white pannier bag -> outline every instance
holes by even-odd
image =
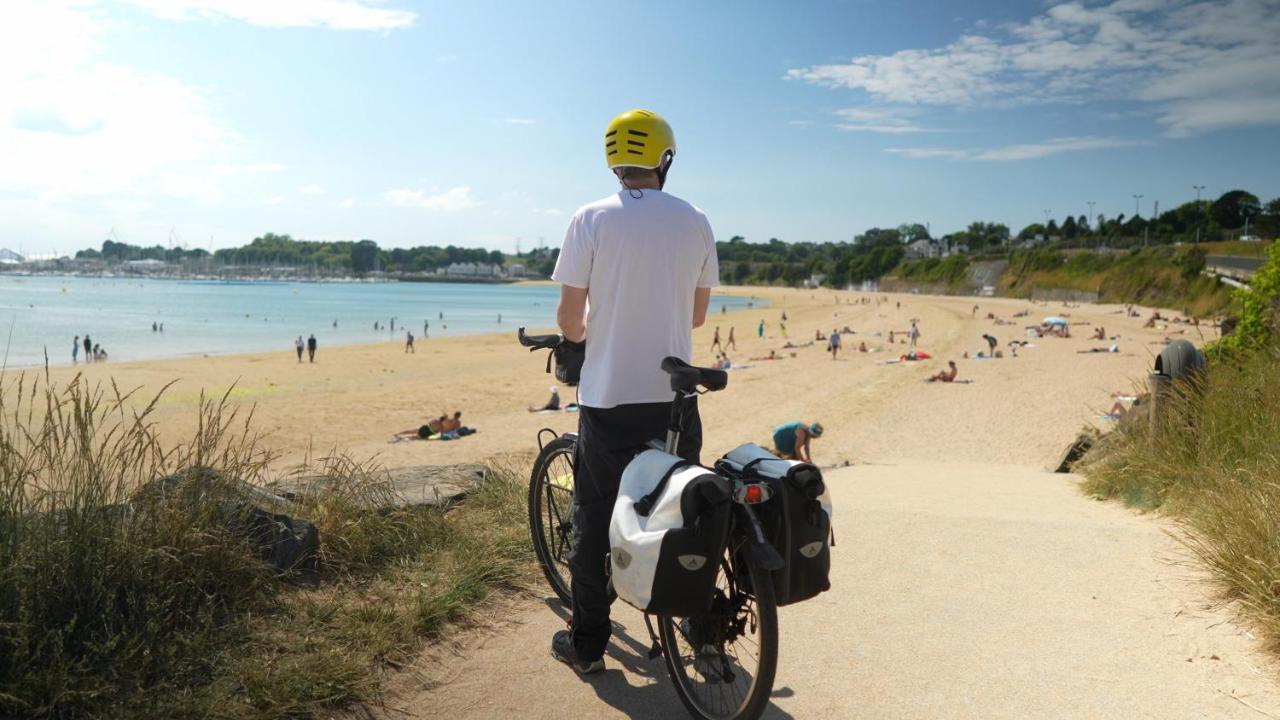
[[[658,450],[646,450],[629,463],[623,474],[609,529],[611,582],[620,599],[648,613],[684,617],[699,615],[710,609],[718,566],[726,546],[731,504],[730,482],[707,469]]]

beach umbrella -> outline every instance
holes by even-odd
[[[1049,316],[1051,317],[1046,317],[1043,321],[1044,324],[1049,325],[1057,325],[1064,326],[1068,325],[1068,321],[1063,318],[1055,316]]]

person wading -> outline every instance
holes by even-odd
[[[693,329],[704,324],[711,289],[717,285],[719,270],[712,230],[706,216],[694,206],[662,190],[676,151],[675,135],[663,117],[646,110],[630,110],[611,120],[604,136],[606,161],[623,188],[617,193],[583,207],[572,217],[552,278],[563,286],[556,319],[567,340],[586,343],[579,393],[579,440],[575,457],[576,545],[571,555],[572,629],[559,631],[552,638],[552,655],[584,675],[604,669],[603,657],[611,632],[610,605],[605,562],[609,553],[608,528],[623,468],[648,440],[664,437],[672,405],[669,378],[659,367],[664,356],[691,360]],[[695,397],[686,399],[679,454],[691,462],[699,462],[702,434]]]

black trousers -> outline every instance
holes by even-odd
[[[579,437],[575,459],[575,545],[570,559],[572,602],[572,637],[579,659],[592,661],[602,657],[611,634],[610,611],[611,600],[607,584],[606,564],[609,553],[608,529],[623,469],[653,439],[665,440],[671,409],[671,402],[624,405],[603,409],[580,406],[579,411]],[[678,454],[691,462],[700,462],[702,431],[696,396],[682,401],[685,405]]]

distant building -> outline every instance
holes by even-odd
[[[940,246],[932,240],[926,238],[911,242],[906,247],[906,256],[909,258],[929,258],[938,257],[942,254]]]
[[[141,260],[130,260],[123,263],[126,268],[141,270],[153,270],[162,268],[166,266],[166,262],[156,259],[145,259]]]
[[[3,248],[0,248],[0,264],[5,265],[17,265],[25,262],[25,258],[21,255],[11,250]]]
[[[496,277],[501,274],[501,270],[499,266],[493,264],[483,263],[471,263],[469,262],[459,263],[454,262],[444,268],[442,273],[438,268],[437,273],[450,276],[469,277]]]
[[[526,266],[522,264],[513,264],[508,267],[506,273],[508,277],[518,278],[526,276],[527,272]]]

